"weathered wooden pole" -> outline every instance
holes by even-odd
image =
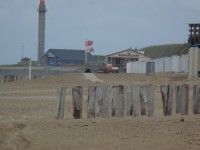
[[[95,96],[95,117],[102,117],[103,101],[105,93],[105,87],[103,86],[98,86],[96,87]]]
[[[181,105],[181,115],[188,115],[189,101],[189,85],[187,84],[183,84],[182,86],[183,90],[182,88],[183,97]]]
[[[179,85],[175,86],[175,91],[176,107],[176,113],[181,113],[181,115],[186,115],[188,114],[189,100],[189,85],[187,84],[182,84],[184,85]]]
[[[112,95],[111,100],[112,98],[111,103],[111,111],[112,117],[115,117],[116,115],[116,106],[117,92],[117,86],[113,86],[112,89]]]
[[[7,76],[5,74],[4,79],[4,83],[5,83],[9,82],[7,80]]]
[[[7,83],[10,82],[10,76],[7,76]]]
[[[17,80],[17,75],[14,75],[14,82],[18,81]]]
[[[82,86],[79,86],[72,88],[72,94],[73,110],[73,115],[75,119],[83,118],[82,117],[82,110],[83,94],[83,88]]]
[[[111,116],[111,103],[112,99],[111,94],[112,94],[112,90],[110,86],[105,86],[105,85],[103,86],[98,86],[96,87],[95,100],[95,117],[105,117],[107,118]]]
[[[112,88],[109,86],[105,86],[105,85],[103,86],[91,86],[89,87],[88,100],[88,118],[103,117],[107,117],[107,118],[111,116],[112,114]]]
[[[140,96],[138,97],[140,97],[141,109],[141,115],[146,115],[147,113],[147,99],[148,101],[147,94],[147,86],[146,85],[142,85],[141,87],[140,85],[140,91],[139,92]]]
[[[128,116],[132,116],[133,114],[133,87],[131,86],[126,86],[125,89],[125,115]]]
[[[176,108],[176,113],[180,113],[181,111],[180,112],[181,107],[180,109],[181,105],[181,101],[182,97],[181,88],[183,86],[179,85],[176,85],[175,88],[175,94]]]
[[[117,86],[117,90],[116,105],[116,117],[124,117],[125,115],[125,95],[124,86],[123,85],[119,85]]]
[[[147,115],[150,116],[148,117],[153,116],[154,112],[154,88],[152,84],[148,84],[150,85],[147,85]]]
[[[141,109],[140,94],[140,85],[133,85],[133,117],[136,117],[141,116]]]
[[[1,76],[0,79],[0,83],[3,84],[4,82],[4,76]]]
[[[193,90],[193,113],[196,114],[200,114],[200,85],[194,85]]]
[[[15,80],[15,76],[13,74],[11,77],[11,82],[14,82]]]
[[[16,76],[16,81],[20,80],[19,79],[19,76],[17,74]]]
[[[166,116],[171,116],[173,112],[173,99],[174,87],[171,85],[162,85],[160,86],[162,99],[163,105],[163,114]]]
[[[66,87],[59,87],[57,91],[57,108],[56,119],[63,119],[64,117],[64,113],[65,99],[66,91]]]
[[[109,86],[105,86],[104,89],[104,94],[103,94],[104,96],[102,102],[102,117],[107,118],[111,117],[112,115],[112,88]]]
[[[88,106],[87,117],[90,118],[95,118],[95,101],[96,87],[94,86],[89,86],[88,95]]]

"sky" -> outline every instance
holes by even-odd
[[[85,40],[91,40],[94,42],[93,46],[95,50],[94,55],[105,55],[130,48],[135,48],[139,49],[145,47],[153,45],[157,45],[177,43],[186,43],[189,35],[188,23],[200,23],[200,0],[45,0],[46,6],[48,10],[46,14],[46,23],[45,52],[52,48],[59,49],[74,49],[85,50]],[[38,14],[37,10],[39,5],[39,0],[0,0],[0,64],[16,64],[22,57],[27,57],[37,61],[38,37]]]

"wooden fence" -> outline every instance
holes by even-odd
[[[0,84],[6,83],[9,82],[14,82],[22,80],[27,80],[28,78],[28,76],[24,76],[12,75],[7,75],[3,76],[0,76]]]
[[[0,76],[0,84],[2,84],[10,82],[14,82],[18,81],[29,80],[29,76],[27,75],[28,76],[18,75],[2,75],[4,76]],[[36,79],[43,78],[46,76],[39,75],[35,75],[31,77],[33,78],[31,79]]]
[[[103,117],[119,117],[132,116],[136,117],[138,116],[145,115],[152,116],[154,111],[154,98],[153,86],[151,85],[137,85],[129,86],[120,85],[116,86],[91,86],[89,87],[88,100],[88,118]]]
[[[146,115],[150,117],[154,115],[154,86],[150,84],[145,85],[141,85],[137,84],[138,85],[126,86],[122,85],[114,86],[108,86],[104,85],[98,86],[90,86],[88,90],[87,109],[87,117],[89,118],[104,117],[102,118],[117,117],[122,117],[129,116],[138,117],[142,115]],[[176,113],[180,113],[182,115],[188,115],[189,101],[189,85],[185,84],[181,85],[172,85],[166,84],[168,85],[161,85],[160,88],[163,106],[163,116],[171,116],[173,113],[173,101],[175,97]],[[73,115],[75,119],[82,118],[82,113],[83,91],[83,87],[79,86],[72,89]],[[66,87],[58,88],[57,111],[56,118],[61,120],[64,116],[64,103],[65,99]],[[200,85],[194,85],[193,90],[193,114],[200,114]]]

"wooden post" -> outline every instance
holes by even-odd
[[[193,90],[193,113],[196,114],[200,114],[200,85],[194,85]]]
[[[131,86],[126,86],[125,89],[125,115],[130,116],[134,115],[133,114],[133,87]]]
[[[64,109],[65,101],[66,87],[60,87],[59,89],[58,87],[57,94],[57,110],[56,119],[63,119],[64,117]]]
[[[182,86],[183,90],[182,88],[182,93],[183,97],[181,105],[181,115],[188,115],[189,101],[189,85],[187,84],[183,84]]]
[[[10,82],[9,81],[9,76],[6,76],[6,83]]]
[[[171,85],[161,85],[160,87],[161,91],[163,106],[163,114],[166,116],[171,116],[173,112],[173,99],[174,87]]]
[[[103,86],[98,86],[96,87],[95,96],[95,117],[102,117],[103,102],[105,91],[105,87]]]
[[[117,86],[117,90],[116,105],[116,116],[119,117],[124,117],[125,115],[125,97],[124,86],[123,85],[119,85]]]
[[[14,82],[18,81],[16,79],[16,75],[14,75]]]
[[[111,113],[112,107],[111,109],[112,105],[112,88],[109,86],[101,86],[93,87],[95,86],[91,86],[89,87],[88,100],[88,118],[103,117],[110,117],[112,112]]]
[[[19,79],[19,76],[17,74],[16,76],[16,81],[20,80]]]
[[[107,86],[98,86],[96,87],[95,98],[95,117],[110,117],[111,115],[111,99],[112,101],[111,92],[111,87]]]
[[[5,75],[3,80],[5,84],[6,82],[7,84],[7,76]]]
[[[15,82],[15,76],[13,74],[11,77],[11,82]]]
[[[181,85],[176,85],[175,88],[175,93],[176,107],[176,113],[180,113],[181,111],[180,112],[181,107],[180,109],[181,104],[182,94],[183,93],[179,91],[181,91]]]
[[[154,88],[152,84],[148,84],[150,85],[147,85],[147,113],[149,117],[152,116],[153,116],[154,112]]]
[[[104,117],[108,118],[112,116],[112,88],[109,86],[105,86],[104,89],[104,95],[102,103],[102,117]]]
[[[95,118],[95,99],[96,87],[94,86],[89,86],[88,95],[88,108],[87,117],[90,118]]]
[[[141,115],[146,115],[147,113],[147,86],[145,85],[141,86],[140,85],[140,89],[139,93],[140,97],[141,109]]]
[[[73,110],[73,115],[75,119],[82,118],[82,110],[83,94],[83,87],[81,86],[76,86],[78,87],[72,88],[72,94]]]
[[[13,77],[12,79],[12,77],[14,76],[10,75],[9,78],[8,82],[12,82]]]
[[[112,117],[115,117],[116,115],[116,106],[117,92],[117,86],[113,86],[112,89],[112,100],[111,104],[112,102],[111,106],[112,104],[111,109]]]
[[[188,114],[189,100],[189,85],[187,84],[182,84],[184,85],[179,85],[175,86],[175,91],[176,107],[176,113],[181,113],[181,115],[186,115]]]
[[[133,116],[136,117],[141,116],[141,110],[140,95],[140,85],[133,85]]]
[[[0,79],[0,83],[3,84],[4,82],[4,76],[1,76]]]

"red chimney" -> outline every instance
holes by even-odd
[[[45,5],[45,0],[40,0],[40,5]]]

